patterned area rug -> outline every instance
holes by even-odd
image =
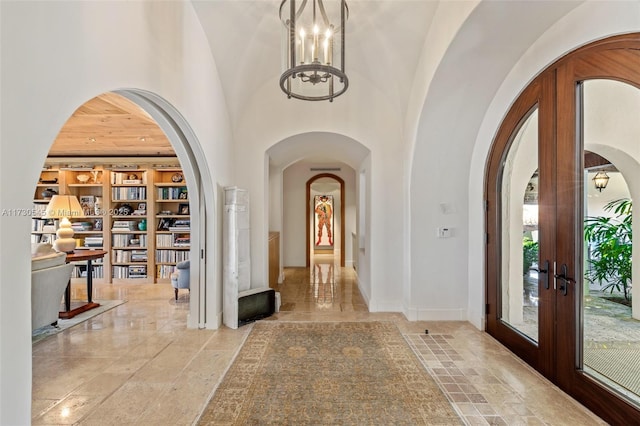
[[[317,323],[264,321],[255,323],[245,343],[198,421],[202,425],[317,425],[321,424],[342,425],[455,425],[463,424],[446,398],[416,357],[395,325],[390,322]]]

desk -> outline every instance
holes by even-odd
[[[99,259],[105,256],[106,251],[100,250],[78,250],[71,253],[67,253],[66,261],[67,263],[83,261],[87,261],[87,276],[86,280],[87,284],[87,303],[72,309],[71,308],[71,283],[70,280],[65,291],[65,311],[59,312],[59,318],[64,319],[68,319],[88,310],[98,307],[101,305],[92,301],[92,287],[93,283],[92,268],[92,260]]]

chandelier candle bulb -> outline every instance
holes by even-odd
[[[300,48],[300,63],[303,64],[304,64],[305,60],[304,58],[305,50],[304,48],[305,44],[305,39],[306,35],[304,29],[300,29],[300,41],[301,39]]]
[[[324,55],[324,62],[327,64],[329,64],[329,40],[327,39],[325,39],[323,43]]]
[[[319,36],[319,30],[317,25],[314,25],[313,32],[313,48],[312,53],[313,51],[312,60],[317,63],[319,57],[318,53],[319,49],[319,39],[318,34]]]

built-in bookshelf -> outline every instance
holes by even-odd
[[[32,242],[53,242],[59,221],[42,217],[52,194],[71,194],[77,196],[84,210],[84,217],[71,219],[78,249],[99,249],[107,252],[103,259],[94,262],[93,273],[96,282],[168,282],[176,264],[189,258],[190,242],[190,221],[189,202],[187,186],[176,158],[131,159],[127,161],[120,159],[118,165],[99,163],[100,158],[87,164],[69,166],[61,163],[59,159],[50,159],[42,171],[34,192],[32,218]],[[72,278],[86,278],[86,263],[79,263],[73,272]]]
[[[189,259],[190,241],[190,208],[188,191],[182,170],[178,168],[155,169],[154,179],[155,205],[155,249],[156,279],[161,281],[170,279],[170,276],[174,269],[176,264]]]

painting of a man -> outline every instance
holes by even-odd
[[[315,196],[315,208],[317,228],[317,237],[316,246],[325,245],[333,246],[332,228],[333,210],[333,196],[327,195],[322,195],[318,196]],[[326,236],[328,240],[328,244],[323,244],[323,234],[326,227]]]

